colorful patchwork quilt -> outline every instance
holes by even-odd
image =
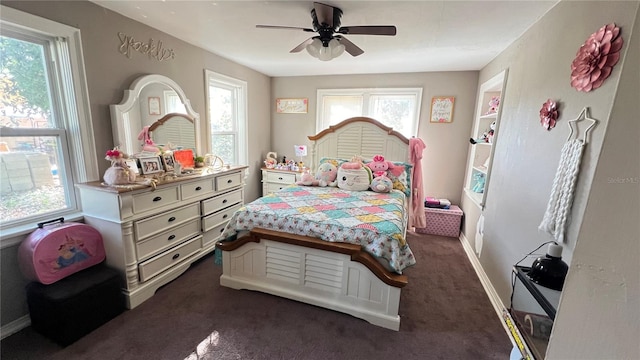
[[[351,191],[330,187],[310,187],[293,185],[247,204],[234,213],[222,234],[222,239],[228,239],[239,232],[257,227],[317,238],[327,241],[352,243],[360,245],[390,270],[401,273],[403,269],[415,264],[414,256],[405,240],[407,220],[407,198],[401,191],[393,190],[389,193],[378,193],[370,191]]]

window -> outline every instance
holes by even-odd
[[[3,6],[1,16],[2,34],[0,38],[0,221],[3,234],[18,230],[20,225],[32,227],[34,223],[79,212],[79,204],[73,183],[98,179],[96,160],[82,60],[79,30]]]
[[[246,82],[205,70],[205,76],[207,87],[207,114],[209,134],[208,138],[210,151],[221,158],[225,164],[244,164],[248,163],[247,154],[247,86]]]
[[[395,88],[385,89],[322,89],[317,91],[318,103],[316,130],[319,132],[331,125],[336,124],[345,119],[357,116],[365,116],[373,118],[401,133],[408,138],[417,134],[422,94],[422,88]]]

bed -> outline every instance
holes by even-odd
[[[400,326],[399,306],[401,290],[409,281],[402,271],[416,262],[405,239],[410,198],[410,186],[387,193],[364,191],[353,192],[333,187],[310,187],[293,185],[247,204],[234,213],[222,235],[223,240],[216,245],[222,254],[223,273],[220,279],[221,286],[259,291],[349,314],[379,326],[398,331]],[[379,154],[384,154],[386,160],[405,165],[409,155],[409,140],[390,128],[370,118],[358,117],[348,119],[313,136],[309,136],[311,157],[310,168],[315,169],[320,162],[336,159],[351,159],[355,154],[369,160]],[[344,216],[345,212],[356,216]],[[411,165],[405,168],[411,172]]]

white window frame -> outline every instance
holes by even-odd
[[[71,190],[68,202],[69,207],[64,210],[45,214],[2,226],[0,230],[0,246],[9,246],[7,239],[16,240],[15,236],[33,231],[37,223],[59,217],[78,218],[81,213],[78,191],[73,184],[83,182],[99,180],[99,174],[90,109],[90,105],[81,44],[80,30],[69,26],[4,6],[0,5],[0,22],[3,29],[10,29],[14,32],[51,39],[49,68],[51,85],[58,90],[51,96],[54,103],[53,115],[55,118],[57,129],[38,129],[43,133],[33,132],[37,129],[2,129],[4,135],[17,136],[23,134],[27,136],[54,136],[59,137],[65,161],[63,169]]]
[[[239,163],[233,165],[248,164],[248,89],[247,82],[205,69],[205,79],[207,119],[206,122],[207,146],[208,152],[211,152],[212,146],[212,137],[217,134],[220,135],[235,135],[237,140],[234,155]],[[209,94],[211,86],[232,90],[235,99],[234,106],[234,129],[230,131],[212,133],[210,121],[211,121],[210,112]]]
[[[414,119],[408,134],[404,134],[406,137],[417,136],[422,98],[422,88],[354,88],[350,89],[317,89],[316,134],[329,127],[329,119],[325,119],[324,108],[324,96],[361,96],[363,100],[361,116],[372,117],[374,104],[369,100],[373,96],[396,96],[400,95],[409,96],[414,96],[416,100],[414,107]]]

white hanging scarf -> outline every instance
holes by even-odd
[[[588,133],[597,121],[588,117],[588,108],[584,108],[578,118],[569,121],[569,126],[571,130],[567,141],[563,146],[559,165],[553,183],[551,194],[548,205],[539,229],[549,234],[558,242],[564,242],[567,220],[570,215],[583,152],[587,142]],[[573,129],[570,124],[584,119],[594,122],[585,130],[583,139],[570,139],[573,133]]]

